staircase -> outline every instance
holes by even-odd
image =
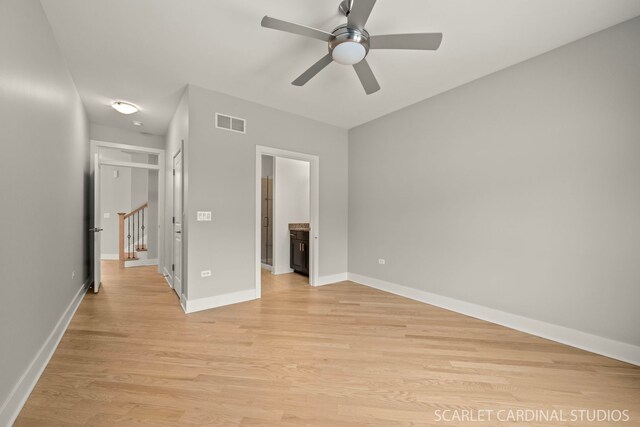
[[[148,247],[145,242],[147,238],[145,216],[148,218],[148,203],[145,203],[129,213],[118,213],[119,219],[119,260],[126,267],[131,267],[157,264],[157,261],[150,262],[147,258]]]

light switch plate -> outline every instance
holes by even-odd
[[[211,221],[212,219],[212,215],[210,211],[198,211],[197,214],[197,221]]]
[[[104,213],[103,216],[104,219],[109,219],[110,217],[110,213]]]

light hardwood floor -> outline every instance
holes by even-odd
[[[349,282],[315,288],[309,287],[302,275],[263,276],[263,299],[187,315],[180,309],[177,297],[152,266],[121,270],[114,261],[104,263],[104,284],[99,294],[87,294],[54,355],[16,422],[16,426],[144,426],[262,425],[266,426],[457,425],[527,426],[572,425],[640,425],[640,368]],[[436,421],[436,410],[506,409],[569,410],[580,409],[629,409],[632,421],[625,423],[460,423]]]

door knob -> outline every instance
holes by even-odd
[[[89,231],[92,231],[97,233],[98,232],[104,231],[103,230],[102,228],[94,227],[95,228],[90,228]]]

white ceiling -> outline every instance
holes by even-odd
[[[616,24],[640,15],[640,0],[378,0],[367,26],[372,35],[408,32],[444,32],[443,44],[437,52],[376,50],[367,57],[382,88],[378,93],[366,96],[353,69],[333,63],[301,89],[289,83],[328,51],[325,42],[262,28],[259,21],[266,15],[330,31],[347,20],[336,11],[340,0],[271,0],[255,1],[219,0],[41,0],[92,122],[124,128],[140,130],[131,124],[132,119],[144,122],[143,131],[164,135],[185,84],[190,83],[346,128],[350,128]],[[133,116],[122,116],[109,107],[115,99],[127,100],[141,106],[141,112]]]

